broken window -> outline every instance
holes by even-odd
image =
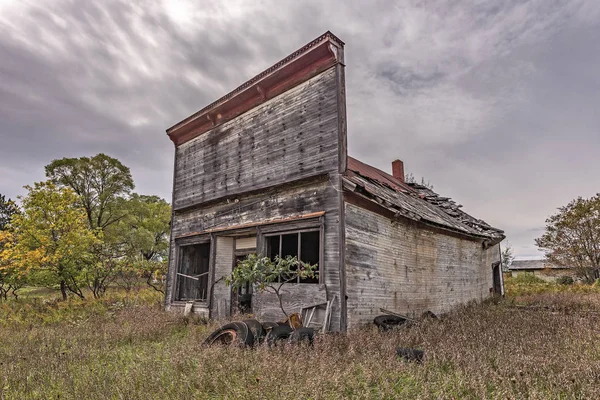
[[[180,255],[177,276],[177,281],[176,300],[183,301],[206,301],[208,294],[210,243],[204,243],[202,244],[188,245],[180,247]]]
[[[279,234],[266,236],[265,240],[267,244],[267,256],[273,259],[277,256],[284,258],[288,256],[295,256],[302,261],[313,265],[320,264],[320,233],[317,229],[312,231],[304,231],[292,233]],[[298,279],[296,283],[319,283],[319,268],[316,269],[314,278]]]

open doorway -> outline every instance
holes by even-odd
[[[244,314],[248,314],[253,312],[252,302],[253,288],[251,284],[247,283],[244,287],[232,290],[231,296],[231,315],[240,313]],[[257,236],[247,236],[245,237],[236,237],[234,247],[234,257],[233,268],[235,269],[240,261],[244,260],[248,255],[256,252]]]
[[[498,296],[502,295],[502,288],[501,271],[500,262],[495,262],[497,263],[492,264],[493,276],[493,290],[494,294]]]
[[[232,314],[240,313],[243,314],[247,314],[252,313],[252,297],[253,289],[251,283],[245,283],[247,284],[243,287],[233,290],[232,295]],[[243,255],[236,255],[235,260],[234,269],[239,262],[247,257],[247,253]]]

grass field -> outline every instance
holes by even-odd
[[[270,349],[204,348],[200,343],[216,325],[161,312],[159,295],[145,290],[133,295],[111,292],[105,300],[49,302],[50,294],[33,290],[17,302],[0,303],[0,399],[143,399],[164,398],[191,399],[224,398],[247,399],[429,398],[600,399],[600,289],[592,287],[544,285],[544,290],[537,290],[540,283],[508,280],[509,296],[502,301],[464,307],[438,320],[425,320],[412,327],[384,334],[372,328],[351,332],[347,335],[327,335],[318,339],[312,347],[302,346]],[[399,346],[424,349],[426,359],[421,365],[396,359],[395,349]]]

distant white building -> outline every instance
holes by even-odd
[[[546,281],[553,281],[562,276],[574,276],[574,269],[570,267],[557,266],[544,260],[514,260],[508,269],[512,277],[518,276],[519,274],[528,273],[532,274]]]

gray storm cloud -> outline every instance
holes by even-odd
[[[403,158],[406,170],[431,182],[439,193],[454,198],[466,211],[504,230],[518,257],[541,256],[532,242],[542,231],[546,217],[574,197],[592,195],[599,191],[600,105],[600,2],[594,1],[549,2],[540,0],[523,2],[379,2],[352,4],[345,2],[230,2],[224,7],[211,2],[78,2],[62,1],[38,2],[0,1],[0,193],[13,197],[24,192],[22,186],[43,179],[43,166],[55,158],[108,153],[131,167],[139,192],[157,194],[170,200],[173,146],[164,133],[165,129],[206,105],[328,29],[346,41],[349,148],[352,155],[387,171],[393,158]]]

